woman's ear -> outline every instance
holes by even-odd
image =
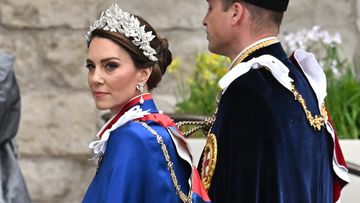
[[[143,68],[138,70],[138,82],[145,84],[148,80],[152,72],[153,67],[146,67],[148,68]]]

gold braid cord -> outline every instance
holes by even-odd
[[[216,117],[218,109],[218,105],[220,101],[222,95],[222,91],[221,91],[217,94],[216,99],[216,109],[213,114],[209,117],[207,117],[202,121],[184,121],[178,122],[177,121],[176,126],[179,130],[181,126],[188,125],[194,125],[197,126],[193,128],[182,134],[186,137],[188,137],[198,130],[203,130],[204,134],[208,134],[210,132]]]
[[[187,137],[191,136],[193,133],[199,130],[203,130],[204,133],[208,132],[212,125],[215,119],[215,118],[214,114],[213,116],[205,118],[205,120],[203,121],[181,121],[176,123],[176,126],[179,130],[181,126],[190,125],[194,125],[196,126],[182,134],[186,137]]]
[[[162,137],[160,135],[144,122],[140,122],[142,125],[144,127],[150,131],[157,139],[157,141],[161,146],[165,159],[167,163],[167,169],[169,170],[172,180],[174,186],[176,190],[176,193],[184,203],[192,203],[192,195],[191,188],[189,188],[189,194],[187,195],[186,196],[182,190],[181,191],[181,187],[179,184],[173,167],[173,163],[170,159],[170,157],[167,149]]]

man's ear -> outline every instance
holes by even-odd
[[[151,66],[152,67],[143,68],[138,70],[138,81],[141,83],[145,84],[148,80],[152,72],[153,67]]]
[[[238,23],[239,23],[240,20],[242,20],[244,13],[244,5],[238,2],[234,2],[236,3],[233,3],[230,9],[232,10],[232,25],[234,25]]]

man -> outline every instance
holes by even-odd
[[[219,82],[222,92],[215,120],[199,168],[206,187],[208,182],[210,199],[216,203],[244,202],[323,203],[335,202],[339,199],[340,190],[349,180],[346,167],[333,129],[328,117],[323,101],[326,94],[326,77],[312,55],[300,50],[295,53],[290,61],[277,38],[284,11],[287,9],[288,0],[208,0],[209,8],[202,24],[206,27],[209,51],[229,57],[232,61],[229,72]]]

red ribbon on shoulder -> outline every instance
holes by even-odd
[[[158,113],[154,114],[150,114],[146,115],[141,118],[137,119],[141,121],[146,121],[150,120],[155,122],[166,128],[172,126],[176,126],[172,119],[167,115]]]

